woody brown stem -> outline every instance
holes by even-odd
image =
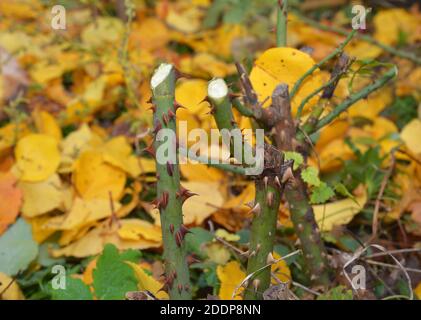
[[[285,187],[285,196],[289,206],[291,217],[296,233],[300,240],[306,265],[313,283],[327,286],[329,282],[329,273],[326,250],[321,238],[319,229],[317,225],[312,207],[309,202],[306,186],[302,180],[298,169]],[[282,119],[275,125],[275,136],[274,138],[276,146],[280,151],[295,151],[297,144],[295,138],[296,134],[296,130],[291,113],[291,108],[287,84],[282,84],[275,88],[272,97],[273,107],[277,109]]]

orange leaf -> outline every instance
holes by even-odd
[[[16,187],[16,178],[10,173],[0,173],[0,235],[4,232],[11,223],[13,223],[18,215],[19,211],[22,201],[22,194],[21,190]]]

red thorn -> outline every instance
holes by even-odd
[[[154,134],[156,134],[162,129],[162,125],[160,121],[156,121],[153,131]]]
[[[162,119],[166,126],[167,126],[169,122],[169,118],[167,114],[164,113],[162,116]]]
[[[279,189],[282,189],[282,186],[278,176],[275,176],[275,183]]]
[[[177,198],[181,198],[183,204],[188,198],[190,198],[191,196],[198,195],[195,193],[193,193],[181,186],[180,185],[180,189],[177,193],[176,191],[176,196]]]
[[[173,167],[173,166],[169,161],[166,163],[166,167],[168,175],[172,177],[174,172]]]
[[[169,229],[172,235],[174,232],[174,225],[172,224],[170,224]]]
[[[162,194],[161,202],[161,206],[164,210],[167,206],[169,201],[169,193],[166,191],[165,190]]]
[[[168,112],[168,115],[169,119],[175,119],[176,116],[174,112],[170,109]]]
[[[235,99],[243,96],[241,95],[243,94],[238,93],[234,93],[230,92],[229,91],[228,96],[230,99]]]
[[[178,284],[178,288],[177,286],[178,290],[178,291],[181,295],[181,293],[183,289],[183,285],[182,284]]]
[[[180,230],[176,232],[175,235],[176,245],[179,247],[181,247],[183,241],[183,237],[180,231]]]
[[[151,145],[144,149],[143,150],[143,151],[148,153],[149,154],[153,157],[155,157],[156,156],[155,151],[152,144]]]
[[[189,233],[191,233],[191,232],[185,225],[181,224],[179,230],[181,234],[183,239],[184,239],[185,235]]]
[[[187,109],[185,107],[180,104],[176,101],[174,101],[174,108],[175,112],[180,108],[182,108]]]
[[[196,258],[195,254],[191,254],[186,257],[187,263],[189,266],[195,263],[199,263],[200,261],[200,260]]]
[[[161,208],[164,209],[167,207],[169,200],[169,193],[166,191],[164,191],[159,199],[158,198],[152,201],[151,204],[155,205],[160,211]]]

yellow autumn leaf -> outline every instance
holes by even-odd
[[[104,144],[101,148],[103,152],[103,156],[104,162],[108,163],[124,171],[134,177],[138,176],[141,171],[140,164],[138,158],[134,155],[131,147],[127,140],[124,136],[120,136],[113,138]]]
[[[113,199],[119,199],[122,194],[126,180],[125,172],[120,169],[104,162],[103,156],[100,152],[89,150],[81,154],[75,165],[74,175],[73,178],[76,189],[81,196],[86,199],[100,198],[109,199],[111,193]]]
[[[99,225],[98,224],[97,222],[91,222],[93,223],[86,224],[79,228],[77,228],[66,230],[62,230],[61,233],[58,243],[61,246],[66,246],[73,242],[74,242],[80,239],[86,235],[91,229]],[[52,223],[50,222],[51,221],[47,222],[45,226],[47,226]],[[52,219],[50,220],[55,223],[58,221],[56,220]]]
[[[76,197],[73,202],[73,204],[70,210],[67,214],[61,216],[57,216],[56,221],[50,221],[49,226],[58,230],[69,230],[82,227],[86,225],[104,218],[112,216],[112,210],[109,199],[90,199],[88,200]],[[117,210],[122,206],[119,202],[114,202],[113,205],[114,209]]]
[[[320,166],[320,170],[324,172],[330,172],[338,168],[342,165],[344,160],[351,159],[354,155],[353,151],[345,142],[343,138],[338,138],[340,139],[335,139],[325,145],[321,151],[319,151]]]
[[[226,240],[227,241],[232,241],[234,242],[240,240],[240,236],[239,235],[230,233],[224,229],[217,229],[215,233],[215,236],[219,237]]]
[[[203,250],[211,262],[213,262],[219,265],[223,265],[227,263],[229,260],[231,256],[231,252],[222,244],[218,242],[213,242],[206,244],[206,245]]]
[[[46,134],[30,134],[20,139],[17,144],[15,151],[15,153],[17,168],[20,174],[20,180],[22,181],[35,182],[44,180],[54,173],[58,167],[60,160],[60,154],[58,148],[58,143],[56,139]]]
[[[99,146],[103,144],[101,137],[99,136],[90,129],[88,125],[84,124],[76,131],[70,133],[60,144],[62,155],[59,170],[60,173],[65,173],[72,172],[74,168],[74,163],[77,158],[79,158],[80,154],[89,149]]]
[[[190,181],[221,181],[225,176],[223,172],[214,168],[209,167],[203,164],[195,164],[188,163],[184,164],[180,164],[179,167],[183,177]]]
[[[414,290],[414,292],[420,301],[421,299],[421,281]]]
[[[373,21],[375,28],[374,38],[380,42],[389,45],[395,45],[398,41],[400,37],[400,33],[404,33],[409,36],[409,40],[411,40],[412,34],[419,24],[419,20],[417,16],[412,14],[404,9],[400,8],[393,8],[395,9],[381,10],[374,16]]]
[[[278,84],[283,83],[288,85],[290,92],[294,85],[303,75],[307,71],[315,64],[314,60],[307,54],[299,50],[292,48],[283,47],[281,48],[272,48],[266,51],[255,61],[254,66],[250,74],[250,79],[260,101],[262,102],[268,99],[263,106],[269,106],[271,102],[271,98],[273,91]],[[322,85],[322,77],[318,68],[304,81],[292,100],[292,110],[294,114],[302,100]],[[307,104],[306,109],[313,105],[317,101],[317,97],[313,97]]]
[[[245,272],[241,268],[241,267],[237,261],[231,261],[224,266],[218,265],[216,272],[220,283],[219,298],[223,300],[232,300],[232,296],[235,289],[239,286],[246,276]],[[242,297],[240,295],[245,288],[242,287],[237,290],[237,294],[234,300],[242,300]]]
[[[392,91],[388,88],[384,89],[381,89],[367,97],[366,99],[362,99],[357,102],[350,107],[348,112],[350,117],[364,117],[372,120],[376,119],[381,111],[392,102],[393,97],[392,96]]]
[[[45,111],[40,111],[38,110],[33,113],[33,117],[35,121],[35,124],[39,132],[43,134],[49,135],[53,137],[59,141],[62,139],[62,135],[60,127],[57,122],[55,118],[49,113]]]
[[[192,57],[187,57],[181,60],[180,65],[180,69],[185,73],[191,74],[198,77],[205,77],[209,78],[218,77],[224,78],[228,75],[236,73],[236,69],[234,64],[228,64],[216,58],[215,56],[208,53],[199,53]]]
[[[153,241],[158,243],[162,241],[162,235],[161,228],[151,223],[144,220],[136,219],[125,219],[120,221],[121,226],[118,231],[118,235],[125,240],[137,240],[144,239]]]
[[[164,47],[170,39],[169,31],[165,24],[158,18],[151,17],[143,19],[139,22],[135,22],[133,26],[134,32],[130,36],[130,45],[141,47],[142,51],[149,51]],[[151,29],[155,32],[150,32]]]
[[[367,201],[367,195],[366,191],[364,187],[358,187],[361,194],[357,196],[353,199],[349,198],[325,204],[319,205],[313,205],[314,212],[316,221],[318,224],[321,231],[330,231],[336,225],[344,225],[350,222],[356,214],[358,214],[364,207]]]
[[[381,55],[383,51],[380,47],[362,40],[355,40],[351,42],[345,47],[344,51],[351,56],[355,57],[358,59],[374,59]]]
[[[19,287],[18,283],[13,279],[7,275],[1,272],[0,273],[0,294],[1,292],[0,300],[25,300],[25,298]],[[1,6],[0,9],[1,11]]]
[[[53,257],[70,256],[81,258],[99,254],[101,253],[105,244],[112,243],[120,250],[134,249],[139,250],[151,248],[156,248],[161,246],[161,244],[150,240],[142,239],[134,241],[132,240],[124,240],[120,238],[117,232],[119,227],[116,223],[111,224],[109,220],[104,222],[90,230],[79,239],[64,247],[59,249],[53,249],[51,252]]]
[[[292,280],[291,273],[291,272],[285,260],[279,260],[279,261],[271,266],[271,272],[275,274],[278,279],[283,282],[287,282]],[[278,253],[274,252],[272,257],[276,260],[280,259],[281,257]],[[273,285],[277,285],[279,283],[275,280],[277,279],[272,279],[271,282]]]
[[[28,134],[28,129],[24,124],[18,125],[17,125],[13,123],[10,123],[0,128],[0,156],[17,142],[17,140]]]
[[[85,91],[82,96],[73,100],[66,106],[65,115],[63,118],[64,124],[67,124],[75,122],[87,121],[94,113],[100,109],[102,105],[106,87],[107,83],[107,78],[104,76],[100,76],[100,77],[88,84]]]
[[[246,204],[254,200],[255,196],[255,187],[254,183],[248,183],[242,192],[238,195],[229,199],[229,200],[224,203],[223,208],[228,209],[240,209],[244,211],[248,211],[251,209]]]
[[[223,205],[224,199],[221,193],[218,189],[219,187],[219,183],[207,181],[204,182],[191,181],[183,183],[183,187],[194,193],[199,195],[188,198],[183,205],[184,223],[187,224],[195,224],[199,225],[214,212]]]
[[[43,9],[38,1],[27,1],[29,0],[13,1],[7,0],[5,1],[1,1],[0,6],[0,10],[1,14],[5,17],[10,17],[18,19],[32,19],[36,17],[38,12]]]
[[[31,226],[33,239],[38,243],[42,243],[54,233],[56,232],[56,229],[48,227],[48,223],[53,219],[55,219],[56,218],[47,214],[43,215],[37,216],[33,218],[25,218],[25,219]]]
[[[193,33],[197,31],[201,26],[203,14],[202,10],[195,6],[191,6],[191,4],[186,2],[176,2],[170,4],[168,12],[166,16],[166,23],[171,27],[175,29],[184,33]]]
[[[417,154],[421,154],[421,145],[420,141],[421,133],[421,120],[417,119],[414,119],[406,125],[402,130],[400,134],[401,139],[403,140],[406,146],[412,153]]]
[[[58,175],[54,174],[45,180],[40,182],[26,182],[22,181],[18,183],[19,188],[23,191],[23,200],[22,213],[25,217],[30,218],[46,213],[62,206],[64,199],[64,187]]]
[[[121,20],[116,18],[110,17],[101,17],[101,16],[96,19],[83,30],[81,34],[81,38],[84,44],[92,48],[103,48],[107,46],[112,46],[116,44],[121,42],[121,38],[124,32],[124,26]]]
[[[177,86],[175,92],[175,100],[187,109],[182,108],[177,111],[177,118],[178,122],[183,121],[187,121],[188,131],[197,128],[201,128],[201,121],[208,116],[206,114],[209,110],[209,103],[203,100],[207,97],[207,82],[199,79],[188,79],[190,80],[181,81]],[[181,141],[184,138],[187,142],[187,137],[179,137]]]
[[[159,299],[163,299],[165,300],[169,299],[169,297],[167,293],[161,290],[163,286],[164,285],[152,277],[154,276],[152,276],[147,274],[140,265],[134,263],[129,261],[125,262],[130,266],[131,266],[135,273],[137,280],[139,281],[138,286],[139,291],[143,291],[146,290],[150,292]]]

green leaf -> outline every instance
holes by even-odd
[[[186,236],[185,240],[186,242],[187,251],[195,254],[199,256],[200,257],[206,257],[206,252],[204,252],[203,248],[203,244],[206,243],[211,242],[214,238],[212,234],[208,231],[200,227],[190,228],[191,233],[190,236]]]
[[[120,254],[115,246],[111,244],[107,244],[104,248],[102,255],[98,259],[96,267],[93,272],[93,285],[96,297],[101,300],[115,300],[124,299],[127,291],[136,291],[138,283],[133,270],[129,265],[124,262],[125,254]]]
[[[341,183],[337,183],[334,187],[335,191],[339,194],[345,197],[350,198],[355,201],[355,196],[347,189],[345,185]]]
[[[128,261],[136,263],[138,263],[140,258],[141,258],[142,254],[140,251],[132,249],[129,249],[120,253],[120,259],[123,261]]]
[[[318,176],[319,172],[317,168],[313,167],[308,167],[302,171],[301,174],[302,179],[309,185],[312,186],[319,186],[321,182]]]
[[[52,299],[55,300],[93,300],[92,294],[88,286],[80,279],[75,278],[68,276],[66,278],[66,284],[65,289],[55,289],[51,288]]]
[[[312,189],[310,200],[312,204],[317,204],[324,203],[329,200],[333,195],[334,197],[334,192],[331,187],[330,187],[324,182],[320,182],[320,185]]]
[[[31,226],[23,219],[21,218],[0,237],[0,271],[10,276],[13,276],[19,273],[19,271],[24,271],[28,266],[38,255],[38,244],[33,240]]]
[[[322,294],[323,295],[318,296],[317,300],[353,300],[353,295],[351,290],[347,290],[344,286],[338,286],[334,288],[333,288],[326,293]]]
[[[293,170],[296,170],[302,163],[303,165],[304,160],[303,156],[299,153],[290,151],[288,151],[284,153],[285,160],[293,160],[294,162],[293,166]]]

